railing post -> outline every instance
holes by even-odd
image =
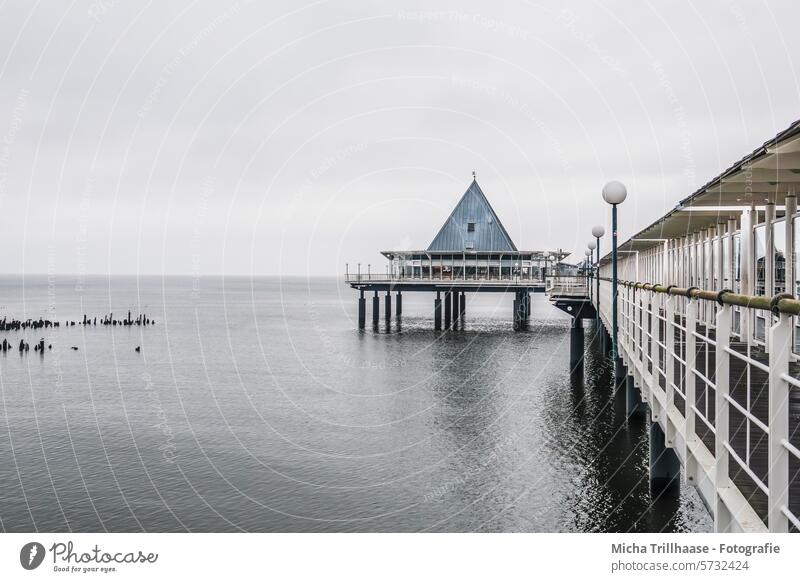
[[[715,505],[714,516],[716,532],[726,532],[730,530],[731,516],[720,495],[720,490],[730,487],[729,466],[729,454],[726,447],[729,437],[729,402],[726,398],[729,394],[730,370],[730,355],[726,349],[730,344],[731,316],[731,308],[728,304],[717,309],[716,319],[715,380],[715,491]]]
[[[768,450],[768,527],[770,532],[784,533],[788,531],[788,520],[781,508],[788,506],[789,466],[789,454],[783,443],[789,439],[789,416],[788,412],[789,384],[781,375],[788,375],[792,338],[792,316],[781,313],[777,322],[770,328],[769,377],[769,399],[768,411],[769,421]]]
[[[696,417],[694,410],[696,395],[696,378],[693,371],[696,366],[696,339],[693,333],[696,329],[698,310],[697,299],[687,298],[685,325],[685,344],[686,348],[685,355],[684,381],[685,405],[685,439],[687,443],[696,441],[695,427]],[[697,478],[697,470],[696,463],[689,461],[689,455],[687,454],[686,478],[689,483],[696,484]]]
[[[675,344],[674,337],[674,317],[675,313],[674,300],[674,296],[668,295],[664,301],[665,307],[665,330],[664,339],[665,349],[665,389],[666,397],[665,401],[666,417],[666,425],[667,429],[666,434],[667,446],[674,446],[674,434],[675,428],[669,420],[669,411],[674,405],[674,390],[673,386],[674,378],[674,367],[675,361],[673,356],[673,352]],[[688,457],[684,453],[684,459]]]
[[[650,311],[650,332],[651,336],[650,351],[650,357],[652,362],[651,383],[647,390],[647,401],[652,407],[653,399],[653,391],[660,386],[659,380],[658,363],[658,339],[659,335],[660,321],[657,316],[660,310],[658,305],[659,299],[654,291],[649,291]]]

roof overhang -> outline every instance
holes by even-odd
[[[786,195],[800,193],[800,121],[796,121],[789,127],[741,159],[693,193],[679,202],[676,207],[620,245],[618,249],[630,252],[646,250],[667,240],[686,236],[740,217],[742,211],[772,203],[779,207],[785,204]],[[604,255],[603,262],[609,260],[609,255]]]

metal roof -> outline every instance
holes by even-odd
[[[491,206],[476,180],[473,180],[469,187],[459,201],[428,248],[427,251],[452,251],[456,252],[471,251],[517,251],[516,247]]]
[[[679,201],[673,209],[620,245],[621,250],[643,250],[660,243],[665,239],[678,238],[725,222],[730,218],[738,219],[742,211],[753,206],[761,207],[767,202],[783,205],[787,194],[800,194],[800,120],[798,120],[729,167],[697,190]],[[611,256],[605,255],[603,261],[609,260]]]

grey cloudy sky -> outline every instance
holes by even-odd
[[[425,248],[469,183],[472,169],[519,249],[559,247],[583,253],[592,224],[609,219],[599,194],[604,181],[616,178],[627,182],[630,196],[622,208],[621,235],[626,237],[662,214],[678,200],[800,116],[797,70],[799,5],[794,1],[442,2],[290,2],[20,1],[3,2],[0,12],[0,227],[3,272],[335,274],[360,261],[383,271],[378,249]]]

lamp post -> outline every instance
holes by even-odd
[[[626,200],[627,192],[626,187],[620,181],[611,181],[604,186],[602,192],[603,200],[612,206],[612,319],[612,360],[614,363],[614,372],[615,390],[619,381],[619,369],[618,334],[618,275],[617,252],[617,206]]]
[[[587,277],[589,279],[588,283],[591,287],[591,279],[595,276],[591,258],[594,253],[594,251],[597,247],[597,243],[594,241],[590,241],[587,246],[589,253],[587,253],[587,260],[589,263],[588,267],[589,271]],[[590,298],[592,294],[592,289],[589,289],[590,293],[589,292]],[[595,296],[595,300],[599,299]],[[597,320],[597,314],[596,317]]]
[[[600,275],[599,271],[600,251],[600,240],[605,234],[605,228],[601,225],[597,225],[592,228],[592,234],[596,240],[596,286],[597,296],[596,303],[597,301],[596,309],[597,321],[600,322]]]
[[[589,279],[590,267],[591,257],[593,253],[592,249],[588,248],[585,251],[586,260],[585,258],[585,274],[587,290],[587,295],[589,292]]]

